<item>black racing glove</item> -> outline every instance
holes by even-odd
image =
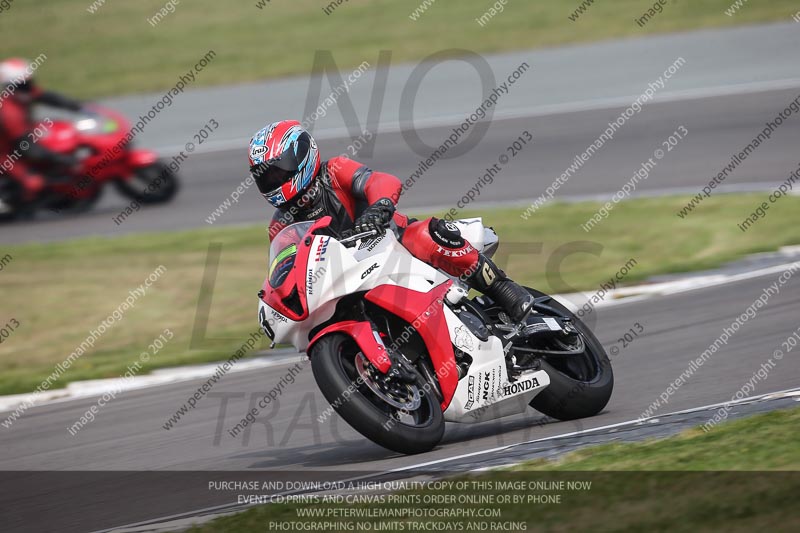
[[[374,231],[378,235],[383,235],[395,212],[395,206],[391,199],[384,197],[367,207],[362,214],[355,222],[354,229],[354,234]]]

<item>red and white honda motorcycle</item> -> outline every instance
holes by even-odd
[[[503,310],[485,295],[470,299],[465,284],[413,257],[389,230],[382,236],[366,233],[339,240],[328,231],[330,216],[317,221],[297,223],[284,228],[271,242],[269,274],[259,295],[259,321],[266,334],[275,342],[288,342],[309,354],[315,380],[332,407],[357,431],[382,446],[408,455],[432,450],[443,437],[445,421],[471,423],[522,413],[529,405],[547,415],[564,421],[598,414],[608,402],[613,388],[613,374],[606,352],[591,331],[564,306],[545,294],[529,288],[536,301],[526,324],[511,324]],[[455,221],[466,240],[490,257],[499,245],[498,236],[477,219]]]

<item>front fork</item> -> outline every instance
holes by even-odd
[[[396,342],[391,333],[389,324],[386,325],[387,332],[381,332],[378,326],[372,319],[367,311],[363,301],[360,304],[363,319],[370,324],[376,340],[385,347],[385,352],[392,364],[386,373],[388,377],[409,384],[415,384],[419,380],[428,383],[440,402],[443,400],[443,395],[435,376],[424,358],[418,358],[418,365],[409,360],[402,352],[397,349]],[[392,342],[388,347],[384,342],[384,335]]]

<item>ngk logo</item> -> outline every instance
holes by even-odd
[[[483,382],[482,398],[484,402],[488,401],[489,400],[490,392],[490,388],[489,375],[487,371],[485,380]]]

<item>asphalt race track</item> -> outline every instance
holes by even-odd
[[[771,120],[800,94],[798,88],[650,103],[618,130],[613,140],[605,144],[558,193],[558,198],[613,195],[680,125],[688,130],[688,136],[658,162],[648,179],[639,184],[638,192],[680,192],[695,194],[765,128],[766,121]],[[485,137],[474,148],[459,157],[437,161],[401,199],[400,207],[406,211],[430,207],[441,213],[454,206],[526,129],[534,136],[534,145],[523,148],[481,192],[474,205],[508,202],[524,203],[541,194],[620,114],[628,105],[617,107],[493,121]],[[117,235],[127,233],[208,227],[206,220],[247,176],[244,140],[241,149],[192,154],[180,170],[185,183],[177,199],[169,205],[143,208],[118,225],[112,220],[129,203],[109,188],[97,209],[68,221],[54,216],[1,228],[0,243],[55,240],[88,235]],[[800,136],[800,123],[794,115],[775,131],[768,141],[760,145],[717,191],[756,187],[766,189],[779,184],[798,166],[797,141]],[[372,168],[388,171],[404,180],[417,170],[421,157],[411,150],[400,133],[379,133],[374,155],[357,158]],[[252,186],[238,203],[233,204],[213,225],[265,222],[273,211]],[[419,130],[420,137],[431,146],[438,146],[450,135],[453,125]],[[332,138],[319,141],[324,156],[330,157],[347,151],[350,138]]]
[[[287,364],[227,375],[170,430],[162,427],[207,378],[125,392],[102,409],[96,420],[72,437],[67,429],[97,400],[93,397],[32,407],[8,430],[0,431],[0,468],[7,477],[31,477],[29,472],[88,471],[274,472],[295,476],[312,473],[338,478],[359,473],[379,473],[533,440],[637,419],[779,275],[772,274],[730,284],[602,308],[588,321],[610,354],[615,372],[615,392],[606,410],[594,418],[571,422],[554,422],[535,412],[472,426],[450,424],[439,448],[413,458],[396,454],[367,441],[334,414],[319,422],[328,407],[307,366],[250,427],[234,438],[228,433],[257,402],[283,379],[290,367],[305,360],[299,356]],[[739,29],[762,62],[713,46],[692,46],[707,53],[686,68],[695,69],[694,86],[675,86],[672,95],[645,105],[556,194],[559,199],[610,198],[672,134],[685,128],[689,134],[661,159],[647,180],[638,184],[637,194],[695,194],[800,94],[800,83],[769,61],[758,33],[797,31],[788,27]],[[526,130],[535,141],[522,149],[470,206],[519,205],[520,211],[554,182],[633,100],[619,101],[620,94],[637,94],[625,88],[597,95],[600,103],[492,119],[484,138],[464,155],[439,161],[400,199],[401,210],[443,213],[458,202]],[[0,244],[53,241],[92,235],[105,236],[209,227],[206,220],[247,176],[244,139],[240,147],[193,153],[179,170],[184,186],[175,201],[165,206],[143,208],[118,225],[112,220],[130,203],[109,189],[93,212],[66,218],[51,215],[0,227]],[[800,309],[799,279],[791,278],[781,290],[655,412],[654,416],[730,400],[797,328]],[[60,487],[40,487],[41,501],[14,500],[17,484],[8,481],[0,490],[0,501],[17,509],[18,530],[41,531],[52,524],[36,507],[57,511],[61,531],[98,530],[197,510],[205,506],[179,492],[154,491],[140,476],[108,484],[113,490],[106,495],[98,482],[91,517],[71,497],[70,490],[91,490],[96,479],[80,474]],[[764,190],[777,186],[799,165],[800,120],[794,115],[785,122],[734,171],[717,191]],[[397,128],[379,128],[374,153],[355,157],[371,167],[407,179],[427,156],[413,151]],[[215,220],[214,226],[265,223],[273,212],[254,187]],[[705,39],[714,32],[701,32],[694,36],[653,37],[633,68],[617,63],[619,71],[634,70],[645,80],[678,56],[671,48],[656,60],[652,54],[668,40]],[[794,351],[778,361],[768,377],[757,385],[754,395],[798,387],[800,360]],[[417,129],[421,138],[433,149],[447,138],[456,124],[441,123]],[[323,134],[318,140],[324,158],[346,152],[352,139]],[[451,464],[452,470],[467,471],[488,464],[486,456]],[[638,323],[644,332],[625,348],[617,340]],[[574,84],[566,99],[588,101],[592,90]],[[630,42],[596,45],[613,56]],[[211,87],[185,99],[201,99],[217,89]],[[568,74],[578,80],[585,73],[580,66]],[[580,55],[578,47],[553,53]],[[725,69],[713,57],[728,57]],[[718,90],[693,91],[702,86]],[[522,90],[510,98],[523,99]]]
[[[779,277],[777,273],[736,283],[600,309],[595,329],[611,356],[616,378],[615,392],[606,410],[594,418],[573,422],[546,422],[532,409],[530,414],[472,426],[450,424],[443,442],[436,450],[420,456],[403,456],[387,451],[362,438],[335,416],[320,424],[317,419],[327,407],[307,366],[251,429],[233,439],[226,432],[242,418],[253,402],[275,386],[293,363],[247,373],[229,374],[169,432],[161,426],[200,384],[202,379],[126,393],[104,408],[97,420],[72,437],[66,428],[90,406],[95,399],[69,401],[32,408],[11,430],[0,433],[1,470],[180,470],[277,471],[299,475],[307,471],[328,471],[331,477],[342,477],[343,471],[380,472],[525,441],[636,419],[754,300]],[[790,279],[759,313],[732,336],[727,346],[711,357],[654,415],[728,401],[774,353],[797,326],[800,299],[795,279]],[[96,530],[197,509],[190,502],[160,498],[157,505],[127,504],[103,523],[81,524]],[[759,394],[796,387],[800,364],[796,354],[786,354],[754,392]],[[625,349],[616,340],[638,321],[645,332]],[[80,520],[80,509],[75,508],[64,524]],[[472,467],[480,466],[478,458]]]

